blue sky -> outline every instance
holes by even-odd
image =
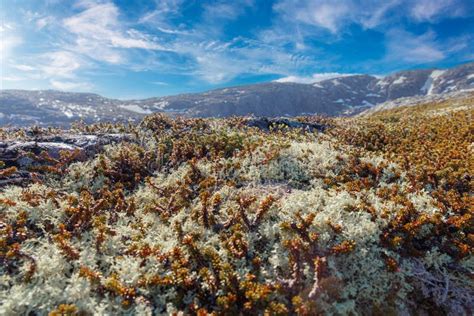
[[[52,89],[95,92],[109,97],[124,98],[140,98],[206,90],[227,86],[276,80],[283,81],[312,82],[343,73],[365,73],[382,75],[403,69],[435,67],[447,67],[474,60],[474,1],[470,0],[338,0],[280,0],[272,1],[260,0],[209,1],[151,0],[8,0],[0,1],[0,35],[1,89]]]

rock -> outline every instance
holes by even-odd
[[[111,144],[118,143],[122,141],[131,141],[131,136],[126,134],[111,134],[89,135],[73,135],[68,134],[64,135],[59,135],[44,137],[38,140],[44,142],[62,144],[66,147],[67,146],[71,146],[72,151],[73,150],[78,148],[85,152],[88,157],[95,154],[101,150],[105,146]]]
[[[6,178],[0,178],[0,188],[10,185],[24,185],[28,183],[32,180],[32,176],[30,172],[26,171],[19,171],[14,174]]]
[[[287,127],[293,129],[302,129],[309,132],[320,131],[318,132],[323,132],[329,127],[321,124],[298,122],[300,121],[293,120],[286,118],[273,118],[259,117],[257,118],[252,118],[246,121],[245,125],[249,127],[255,127],[261,130],[268,131],[272,128],[276,128],[280,126]]]
[[[126,134],[113,134],[83,135],[59,134],[60,135],[39,136],[35,136],[28,140],[22,140],[6,141],[0,142],[0,161],[4,162],[6,167],[16,167],[19,171],[6,178],[0,178],[0,187],[13,184],[21,185],[28,183],[31,178],[30,169],[44,164],[33,157],[38,156],[43,152],[47,153],[49,157],[56,159],[60,158],[61,151],[79,151],[78,160],[85,160],[93,157],[103,149],[107,145],[131,140],[131,136]]]

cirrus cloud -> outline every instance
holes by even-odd
[[[279,82],[283,83],[287,82],[308,84],[320,82],[326,80],[342,77],[354,75],[355,74],[349,74],[333,72],[328,72],[330,73],[317,73],[313,74],[310,76],[289,76],[281,78],[274,80],[275,82]]]
[[[138,31],[131,29],[124,30],[119,21],[119,10],[116,5],[110,2],[102,3],[94,5],[87,1],[85,10],[74,16],[64,19],[63,23],[65,28],[74,36],[76,36],[74,50],[82,53],[94,59],[111,63],[121,63],[126,60],[119,48],[126,49],[133,48],[151,50],[165,49],[146,35]]]

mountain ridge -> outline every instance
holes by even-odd
[[[381,78],[372,75],[358,74],[327,79],[309,84],[288,82],[270,82],[216,89],[198,93],[189,93],[170,96],[131,100],[122,100],[107,98],[98,94],[83,92],[79,93],[50,90],[0,90],[0,125],[26,125],[67,125],[74,121],[83,120],[88,123],[124,121],[131,120],[136,121],[148,114],[159,112],[190,117],[219,117],[251,115],[274,117],[278,116],[319,115],[337,116],[357,114],[382,103],[404,98],[419,97],[474,89],[474,61],[453,68],[443,69],[425,69],[400,71]]]

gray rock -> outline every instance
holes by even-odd
[[[30,172],[24,171],[18,171],[18,172],[9,177],[5,178],[0,178],[0,188],[10,185],[17,185],[21,186],[26,184],[30,182],[32,180],[32,176]]]
[[[78,160],[85,160],[91,158],[102,150],[107,145],[121,142],[122,141],[131,141],[131,136],[126,134],[79,135],[61,134],[62,135],[42,136],[36,136],[33,140],[19,141],[6,141],[0,142],[0,161],[3,161],[7,167],[17,167],[19,171],[8,178],[0,178],[0,187],[11,184],[24,185],[28,183],[32,178],[30,172],[31,168],[39,166],[45,163],[33,158],[45,152],[51,157],[55,159],[60,158],[60,151],[79,151]]]
[[[321,132],[325,131],[329,127],[321,124],[298,122],[300,121],[292,120],[285,118],[272,118],[260,117],[258,118],[253,118],[249,119],[245,122],[245,126],[250,127],[255,127],[261,130],[268,131],[273,128],[286,127],[292,129],[301,129],[310,132],[318,131]]]

